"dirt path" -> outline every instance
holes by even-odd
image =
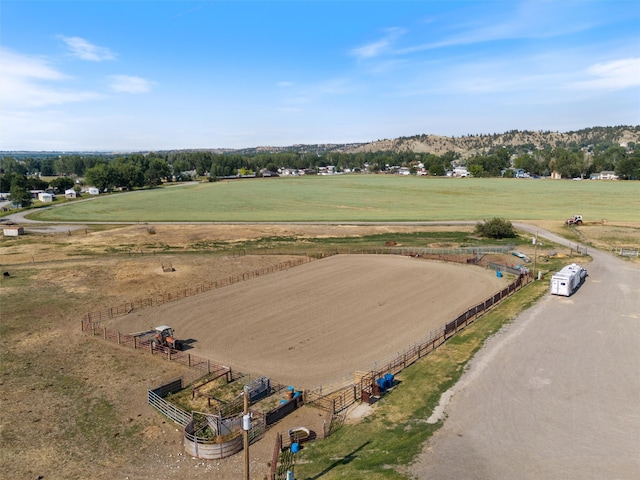
[[[444,425],[433,437],[412,468],[412,473],[418,478],[493,480],[507,478],[530,479],[640,479],[640,374],[640,267],[592,249],[593,262],[588,265],[589,276],[578,292],[569,298],[548,296],[491,339],[473,360],[467,372],[447,395],[451,396]]]

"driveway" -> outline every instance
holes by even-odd
[[[570,298],[548,295],[488,341],[470,363],[464,375],[445,397],[452,395],[446,408],[444,424],[428,443],[410,471],[416,478],[445,480],[546,479],[624,479],[640,479],[640,267],[597,250],[590,250],[593,261],[585,265],[589,274],[584,285]],[[540,236],[568,246],[567,240],[538,229]],[[535,233],[536,227],[516,225]]]

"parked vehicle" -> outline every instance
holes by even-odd
[[[582,225],[583,223],[583,219],[582,215],[572,215],[574,216],[566,220],[565,224],[568,225]]]
[[[551,277],[550,288],[551,294],[570,297],[582,284],[585,280],[587,275],[587,270],[575,263],[564,267],[558,272]]]
[[[161,347],[170,348],[176,350],[182,350],[182,343],[174,337],[174,332],[171,327],[164,325],[156,327],[152,330],[133,334],[134,336],[148,340],[157,347]]]

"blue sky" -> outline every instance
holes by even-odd
[[[96,150],[115,151],[270,146],[299,144],[363,142],[421,134],[453,136],[502,132],[513,129],[565,131],[597,126],[640,124],[640,5],[634,1],[280,1],[56,1],[2,0],[0,14],[0,150]]]

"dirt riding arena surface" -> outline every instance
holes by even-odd
[[[193,352],[244,373],[268,376],[279,382],[307,389],[342,381],[350,381],[355,370],[366,369],[391,358],[449,321],[467,308],[484,300],[506,285],[506,278],[497,278],[494,272],[477,267],[427,261],[417,258],[394,256],[338,255],[157,307],[149,308],[115,320],[107,326],[126,334],[165,324],[174,326],[180,339],[193,340]]]

